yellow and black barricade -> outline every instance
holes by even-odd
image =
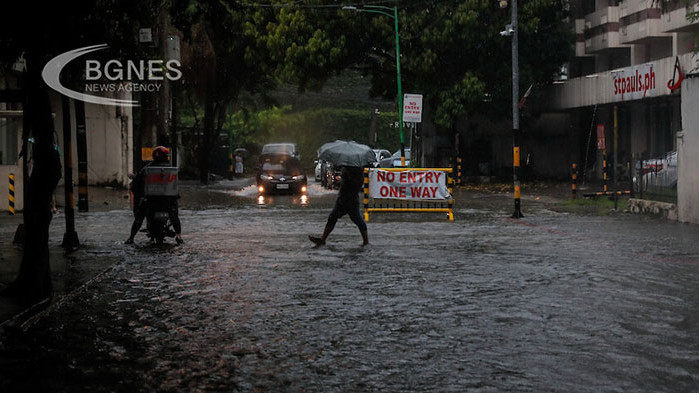
[[[364,172],[364,182],[363,191],[364,195],[363,204],[364,208],[363,213],[365,221],[369,222],[370,213],[377,212],[438,212],[447,213],[448,221],[454,221],[454,215],[453,210],[454,202],[453,193],[454,179],[452,178],[453,168],[375,168],[385,171],[393,172],[412,171],[438,171],[446,173],[446,183],[450,198],[443,200],[415,200],[388,198],[370,198],[369,187],[370,180],[369,173],[371,169],[365,167]]]
[[[15,212],[15,176],[12,172],[9,175],[9,214],[14,216]]]

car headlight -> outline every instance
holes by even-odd
[[[295,180],[303,180],[305,177],[305,175],[296,175],[298,176],[293,176],[292,179]]]
[[[261,176],[260,174],[260,178],[263,180],[271,180],[272,178],[272,176],[270,176],[262,174]]]

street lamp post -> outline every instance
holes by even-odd
[[[511,217],[514,218],[519,218],[523,217],[520,207],[521,188],[520,179],[520,145],[519,98],[519,76],[518,51],[517,0],[511,0],[511,22],[500,35],[512,37],[512,105],[513,127],[513,171],[514,193],[514,212]],[[501,8],[507,7],[507,0],[500,0],[499,4]]]
[[[405,145],[403,127],[404,129],[403,118],[403,100],[401,76],[399,39],[398,18],[397,6],[392,7],[373,5],[364,5],[363,8],[358,8],[354,6],[346,6],[342,8],[345,10],[350,10],[358,12],[373,13],[384,15],[394,19],[395,40],[396,52],[397,86],[398,94],[398,105],[400,138],[401,148],[401,166],[405,168]]]

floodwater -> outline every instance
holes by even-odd
[[[554,213],[545,203],[523,200],[524,220],[509,220],[511,200],[493,195],[457,195],[456,222],[448,222],[443,215],[373,215],[369,223],[370,247],[361,247],[361,235],[347,217],[341,219],[325,247],[313,248],[306,236],[321,233],[336,194],[311,183],[306,204],[294,196],[273,196],[260,205],[254,187],[233,190],[197,191],[216,201],[214,209],[200,209],[183,197],[182,211],[185,245],[151,246],[141,234],[135,247],[123,245],[132,217],[128,209],[81,214],[77,228],[86,247],[75,254],[75,259],[114,258],[115,266],[50,312],[25,332],[8,332],[1,351],[0,391],[98,392],[102,391],[179,392],[680,392],[698,391],[699,381],[699,231],[698,227],[623,214],[601,217]],[[58,219],[52,229],[52,244],[59,243],[64,229]]]

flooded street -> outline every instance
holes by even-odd
[[[105,391],[222,392],[690,392],[699,387],[699,227],[625,214],[600,217],[556,213],[545,201],[522,201],[524,220],[509,220],[513,201],[505,196],[468,193],[457,195],[454,223],[442,215],[373,214],[368,224],[371,246],[361,247],[360,233],[347,217],[340,219],[326,246],[314,249],[306,236],[321,234],[336,194],[311,183],[308,198],[277,196],[260,201],[252,185],[241,190],[192,188],[192,193],[206,193],[210,209],[199,209],[184,192],[180,210],[185,245],[150,245],[141,233],[132,247],[123,244],[133,217],[126,204],[77,216],[77,230],[85,247],[72,255],[75,260],[112,260],[111,268],[49,312],[27,331],[8,331],[0,355],[0,391],[100,392]],[[62,219],[54,220],[51,231],[51,248],[60,244],[65,227]]]

